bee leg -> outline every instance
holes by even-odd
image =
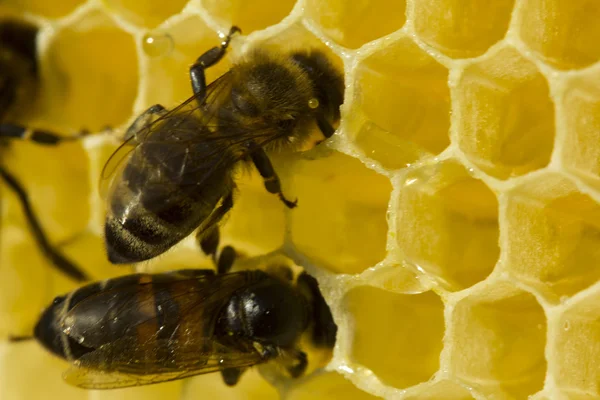
[[[298,288],[309,300],[312,310],[312,319],[314,323],[312,330],[312,341],[314,346],[318,347],[333,348],[335,344],[337,332],[337,326],[335,323],[330,309],[322,295],[316,279],[305,272],[304,272],[297,278],[297,284]]]
[[[217,270],[218,274],[223,274],[228,273],[231,269],[235,261],[237,255],[235,249],[230,246],[226,246],[222,249],[217,265]]]
[[[30,129],[23,126],[5,123],[1,123],[0,126],[0,139],[11,139],[28,140],[38,144],[49,145],[56,145],[65,142],[78,140],[90,134],[88,130],[83,130],[78,134],[71,136],[63,136],[51,131],[35,129]]]
[[[335,133],[335,129],[331,124],[325,117],[325,116],[321,114],[317,114],[316,121],[319,128],[325,137],[325,138],[329,138]]]
[[[233,206],[233,192],[231,192],[226,196],[224,197],[220,206],[213,211],[208,220],[203,223],[205,229],[201,229],[197,232],[196,237],[200,244],[202,251],[207,255],[212,256],[214,261],[220,238],[218,223],[227,213]]]
[[[263,178],[265,187],[269,193],[277,194],[283,203],[289,208],[293,208],[297,206],[297,199],[293,201],[286,199],[282,192],[279,179],[265,151],[261,148],[257,148],[251,152],[251,157],[255,166]]]
[[[127,130],[124,136],[124,141],[127,141],[137,134],[143,127],[152,122],[163,116],[168,111],[160,104],[155,104],[149,108],[136,118]]]
[[[217,46],[207,51],[198,58],[195,63],[191,66],[189,71],[193,92],[196,96],[196,98],[201,107],[205,98],[206,84],[205,69],[214,65],[222,59],[226,52],[232,37],[235,33],[241,33],[241,30],[237,26],[232,26],[229,33],[221,44],[221,46]]]
[[[49,242],[46,235],[41,226],[31,206],[27,193],[18,180],[4,168],[0,166],[0,176],[11,190],[16,194],[23,209],[29,227],[38,245],[44,254],[57,269],[75,281],[82,282],[90,279],[81,269],[55,249]]]
[[[245,371],[247,369],[243,368],[226,368],[220,371],[225,384],[228,386],[235,386],[238,382],[241,376]]]
[[[8,340],[10,343],[17,343],[22,342],[29,341],[34,339],[34,337],[30,336],[10,336],[9,335]]]

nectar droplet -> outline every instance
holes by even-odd
[[[173,51],[174,47],[174,41],[172,37],[168,34],[164,33],[149,33],[143,36],[142,42],[142,46],[144,53],[150,57],[162,57],[167,55]]]

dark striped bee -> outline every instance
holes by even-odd
[[[316,50],[282,53],[259,48],[250,52],[226,73],[207,86],[205,79],[205,70],[223,58],[232,36],[240,30],[234,26],[223,43],[200,56],[189,70],[194,95],[178,107],[168,111],[162,105],[154,105],[135,120],[125,135],[126,141],[113,155],[105,166],[101,181],[108,199],[108,211],[105,223],[105,243],[109,260],[113,263],[135,263],[153,258],[163,253],[197,229],[204,252],[214,257],[218,244],[218,224],[233,206],[234,171],[241,164],[252,162],[263,178],[266,190],[277,195],[287,207],[294,208],[298,202],[288,200],[282,192],[280,182],[267,154],[284,148],[301,149],[311,145],[312,134],[319,131],[328,139],[335,131],[333,125],[339,121],[344,89],[343,77],[322,52]]]
[[[36,38],[38,31],[37,27],[21,21],[11,20],[0,20],[0,147],[5,147],[10,140],[29,140],[44,145],[55,145],[65,140],[72,140],[76,137],[63,137],[53,132],[36,129],[29,129],[21,125],[13,123],[20,110],[28,106],[36,94],[39,84]],[[87,280],[86,274],[51,245],[32,208],[26,190],[16,177],[0,164],[0,177],[9,189],[13,191],[20,202],[30,229],[39,247],[54,267],[73,279],[79,281]]]
[[[298,346],[301,337],[305,334],[316,348],[333,349],[337,327],[314,278],[303,272],[293,281],[291,269],[284,267],[230,272],[235,253],[230,246],[221,251],[218,270],[185,270],[156,274],[134,274],[87,285],[55,300],[42,314],[34,332],[35,338],[51,352],[72,364],[63,377],[68,383],[85,389],[105,389],[154,384],[212,372],[220,371],[226,384],[235,385],[246,368],[274,360],[291,377],[298,377],[304,373],[308,364],[307,355]]]

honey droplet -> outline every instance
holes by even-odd
[[[143,36],[142,42],[142,46],[144,53],[150,57],[163,57],[169,54],[173,51],[174,47],[174,41],[172,37],[168,34],[164,33],[155,33],[153,34],[149,33]]]

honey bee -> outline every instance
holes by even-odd
[[[11,122],[22,108],[26,107],[37,91],[39,83],[36,40],[38,28],[25,22],[7,19],[0,21],[0,143],[1,147],[5,147],[8,141],[17,139],[28,140],[44,145],[56,145],[63,141],[74,140],[76,137],[63,137],[53,132],[36,129],[29,129],[25,127]],[[16,177],[5,167],[0,164],[0,177],[6,185],[17,197],[21,205],[28,224],[38,246],[54,267],[76,281],[83,281],[88,280],[87,275],[77,266],[51,245],[30,203],[26,190]]]
[[[90,284],[56,299],[42,314],[34,330],[34,337],[48,350],[71,363],[63,378],[72,385],[87,389],[109,389],[154,384],[219,371],[227,385],[234,386],[247,368],[273,361],[292,378],[302,376],[308,365],[307,354],[299,348],[300,337],[307,335],[315,348],[332,349],[336,341],[337,326],[314,278],[303,271],[295,280],[289,267],[277,265],[265,270],[230,271],[236,252],[227,246],[219,256],[217,273],[212,270],[184,270],[155,274],[135,274]]]
[[[223,58],[233,35],[241,31],[233,26],[222,44],[207,51],[189,68],[194,96],[169,112],[160,104],[152,106],[136,119],[125,134],[125,142],[106,163],[101,180],[102,191],[107,193],[108,210],[105,222],[105,242],[108,258],[113,264],[141,262],[162,254],[197,229],[205,253],[214,256],[219,242],[218,224],[233,206],[235,184],[233,176],[236,166],[252,162],[264,180],[266,191],[278,195],[286,207],[293,208],[298,203],[284,197],[279,180],[267,153],[285,148],[300,149],[307,145],[313,132],[320,131],[326,139],[335,132],[333,125],[339,121],[344,92],[343,77],[322,52],[315,50],[283,53],[257,48],[250,52],[227,72],[207,86],[204,71]]]

